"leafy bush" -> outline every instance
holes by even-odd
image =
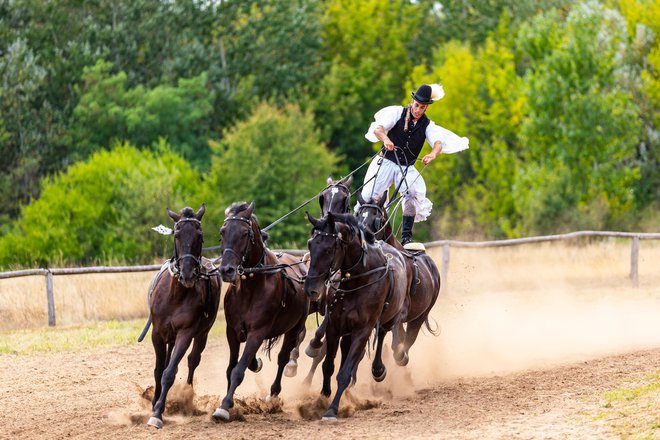
[[[111,261],[142,262],[153,260],[154,256],[163,254],[169,247],[162,238],[149,229],[167,219],[164,208],[179,209],[187,204],[197,206],[201,201],[198,194],[199,177],[183,159],[171,152],[162,140],[157,152],[141,151],[127,144],[118,145],[109,151],[103,150],[96,153],[86,162],[77,163],[61,174],[42,181],[43,190],[41,197],[23,208],[21,216],[8,234],[0,238],[0,267],[29,266],[48,266],[54,264],[80,264]]]

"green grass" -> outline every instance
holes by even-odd
[[[609,425],[618,436],[623,439],[648,440],[660,438],[660,369],[658,373],[648,375],[632,384],[608,391],[602,395],[603,404],[600,412],[593,418]]]

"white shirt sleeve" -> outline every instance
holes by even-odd
[[[374,132],[374,131],[378,126],[382,126],[385,130],[385,132],[389,132],[400,118],[404,109],[402,106],[390,106],[380,109],[374,116],[374,122],[372,122],[365,136],[366,139],[374,143],[379,141]]]
[[[436,141],[440,140],[442,144],[442,153],[450,154],[459,152],[469,148],[469,139],[466,137],[461,137],[449,130],[437,125],[431,120],[425,132],[428,141],[432,148]]]

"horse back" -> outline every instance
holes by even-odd
[[[229,287],[225,296],[224,309],[227,325],[235,330],[238,335],[246,334],[252,331],[258,331],[263,333],[265,338],[277,337],[300,323],[300,319],[305,319],[309,310],[309,300],[303,290],[303,278],[306,274],[306,269],[299,259],[289,254],[284,254],[278,257],[268,250],[267,255],[266,266],[285,265],[282,269],[273,273],[258,274],[239,281]]]

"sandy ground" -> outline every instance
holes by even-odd
[[[195,379],[195,394],[181,386],[167,399],[179,409],[165,415],[165,428],[158,431],[146,425],[151,407],[141,394],[153,384],[153,350],[149,342],[122,347],[105,347],[76,352],[18,356],[0,355],[0,439],[152,439],[205,438],[366,439],[432,438],[437,439],[599,439],[620,438],[610,422],[597,417],[604,407],[603,393],[650,374],[660,374],[660,274],[657,270],[660,246],[645,243],[640,255],[640,287],[632,288],[628,276],[630,256],[628,246],[609,242],[585,247],[547,246],[527,247],[516,250],[452,250],[448,282],[433,313],[433,324],[440,336],[422,333],[410,352],[411,360],[406,369],[394,366],[389,350],[384,356],[389,371],[385,381],[376,385],[371,378],[368,358],[361,363],[356,387],[341,401],[339,421],[326,423],[319,420],[328,403],[319,399],[320,371],[309,388],[302,381],[312,361],[302,354],[297,378],[285,378],[280,402],[262,402],[274,377],[275,365],[267,360],[260,374],[248,373],[238,392],[236,421],[216,424],[210,415],[226,389],[227,344],[221,337],[210,339]],[[84,284],[58,285],[62,299],[57,305],[63,323],[77,315],[94,321],[115,308],[126,311],[129,297],[143,310],[147,278],[136,288],[135,280],[116,278],[134,292],[110,297],[106,279],[93,289]],[[33,289],[26,285],[13,290],[31,292],[40,300],[44,299],[40,283]],[[176,382],[183,383],[188,368],[183,362]],[[15,310],[21,304],[9,298],[7,310]],[[109,305],[89,304],[95,298],[113,302]],[[85,305],[83,313],[68,305]],[[5,282],[0,292],[9,297]]]
[[[537,299],[532,303],[514,296],[489,303],[483,296],[469,300],[444,297],[433,316],[441,331],[438,337],[423,333],[411,352],[411,363],[403,369],[388,361],[388,378],[378,385],[370,378],[368,361],[361,364],[357,385],[342,402],[339,421],[326,423],[318,419],[328,403],[319,399],[320,371],[309,389],[302,382],[311,361],[302,354],[298,377],[284,379],[281,401],[266,403],[259,399],[267,394],[276,366],[268,360],[260,374],[248,373],[238,392],[236,421],[216,424],[210,416],[226,388],[225,375],[227,348],[221,337],[210,341],[195,379],[195,396],[180,386],[168,399],[179,408],[174,414],[166,414],[164,430],[158,431],[146,425],[150,404],[140,396],[152,384],[153,352],[150,343],[69,353],[44,354],[27,357],[0,356],[2,383],[0,390],[0,438],[54,439],[59,438],[111,439],[124,438],[280,438],[295,439],[340,438],[553,439],[596,439],[619,438],[606,422],[594,419],[603,404],[603,392],[621,386],[622,378],[640,378],[660,370],[660,336],[657,325],[660,306],[657,299],[638,299],[598,304]],[[182,384],[188,367],[181,365],[177,381]],[[632,319],[614,321],[614,316],[628,316]]]

